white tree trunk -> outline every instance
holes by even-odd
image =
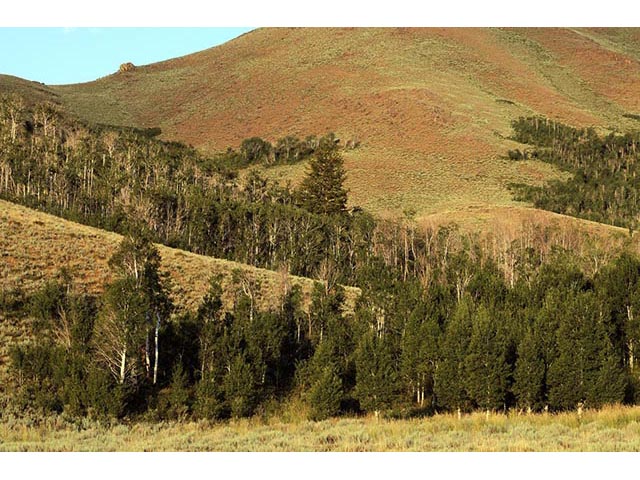
[[[120,384],[123,384],[125,379],[126,365],[126,350],[125,348],[122,352],[121,356],[120,371]]]
[[[159,361],[159,333],[160,325],[161,321],[159,312],[156,315],[157,322],[156,320],[154,339],[155,343],[154,364],[153,373],[153,382],[154,386],[157,382],[157,378]]]
[[[629,352],[628,363],[631,371],[633,371],[634,365],[634,343],[632,337],[628,342],[628,348]],[[627,305],[628,324],[633,326],[634,317],[632,307],[633,306]]]

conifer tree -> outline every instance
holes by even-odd
[[[472,331],[467,354],[465,358],[465,384],[471,398],[479,408],[487,411],[497,409],[505,405],[507,390],[507,384],[509,373],[509,366],[506,361],[506,350],[503,338],[498,330],[495,317],[484,307],[480,306],[474,316]]]
[[[224,380],[224,387],[225,397],[229,405],[232,416],[236,418],[250,416],[253,412],[259,400],[259,391],[254,369],[244,354],[239,354],[231,361],[229,370]]]
[[[417,406],[422,407],[427,406],[426,399],[433,400],[433,392],[434,374],[438,360],[438,343],[440,335],[440,330],[437,319],[434,315],[430,315],[423,306],[412,313],[405,328],[401,343],[401,373],[406,389]]]
[[[626,387],[626,378],[615,356],[600,315],[595,295],[590,291],[573,297],[567,306],[565,315],[561,320],[557,333],[558,356],[549,368],[549,398],[553,407],[561,409],[571,409],[583,403],[590,407],[597,407],[605,403],[623,400]]]
[[[605,325],[614,350],[621,360],[632,372],[637,369],[636,361],[637,351],[640,344],[640,259],[625,252],[604,268],[597,278],[597,282],[600,293],[600,302],[608,311],[608,320]]]
[[[307,176],[302,182],[300,191],[303,207],[313,213],[329,215],[343,213],[346,209],[347,193],[343,186],[345,178],[345,171],[342,158],[336,146],[328,146],[320,149],[316,155],[310,161]]]
[[[194,414],[199,418],[214,420],[222,417],[228,409],[225,404],[224,389],[217,379],[210,377],[199,379],[195,389],[195,395]]]
[[[546,370],[541,348],[533,331],[529,329],[518,346],[513,389],[519,405],[529,411],[539,410],[543,407],[545,398],[545,384]]]
[[[173,418],[183,418],[189,411],[189,402],[190,394],[188,386],[187,376],[182,364],[179,360],[173,370],[168,401],[169,413]]]
[[[465,362],[472,330],[472,303],[469,298],[465,297],[457,305],[446,325],[440,348],[440,359],[435,375],[435,382],[434,389],[437,403],[441,408],[463,410],[469,408],[469,398],[464,380],[465,376]]]
[[[588,406],[595,407],[601,407],[608,404],[618,404],[624,402],[629,384],[629,377],[613,354],[611,347],[607,346],[601,351],[600,367],[597,374],[589,386],[586,393],[586,401]]]
[[[342,382],[334,364],[330,362],[323,367],[319,377],[311,387],[308,396],[311,409],[311,418],[314,420],[322,420],[336,415],[339,411],[343,393]]]
[[[225,370],[230,360],[229,356],[228,339],[233,319],[230,315],[226,317],[222,315],[222,302],[221,298],[222,292],[221,279],[218,275],[210,279],[209,289],[197,311],[196,318],[199,328],[199,372],[201,380],[215,382],[220,382]]]
[[[377,417],[381,411],[389,409],[395,399],[397,388],[397,373],[391,351],[390,343],[387,339],[378,337],[371,331],[362,340],[356,353],[356,383],[355,390],[356,396],[360,403],[361,408],[368,412],[373,412]]]

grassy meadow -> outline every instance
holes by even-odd
[[[285,422],[280,418],[254,418],[223,423],[189,422],[117,424],[109,426],[86,420],[70,423],[53,417],[35,424],[27,420],[5,419],[0,423],[0,451],[297,451],[377,452],[386,451],[510,451],[520,452],[533,451],[640,451],[640,407],[609,407],[600,411],[572,412],[557,414],[508,415],[496,414],[488,418],[481,412],[460,417],[448,414],[405,420],[377,420],[373,417],[333,419],[321,422],[298,420]]]

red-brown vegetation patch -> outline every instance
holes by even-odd
[[[623,53],[614,51],[606,48],[601,44],[576,31],[565,29],[531,29],[526,31],[526,35],[538,42],[550,51],[556,57],[558,62],[574,70],[596,93],[610,99],[626,109],[633,111],[640,110],[640,63],[637,59]]]

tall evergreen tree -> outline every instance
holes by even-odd
[[[309,161],[309,170],[300,187],[301,200],[303,205],[308,211],[319,214],[331,215],[341,213],[346,210],[347,192],[343,186],[346,175],[342,158],[336,146],[328,146],[322,149]]]
[[[440,360],[436,369],[434,390],[436,397],[437,405],[446,409],[467,409],[470,405],[468,393],[464,380],[465,376],[465,361],[468,351],[472,328],[473,305],[469,298],[465,297],[457,305],[453,313],[446,324],[440,347]]]
[[[434,400],[433,390],[434,376],[438,361],[438,343],[440,339],[440,330],[437,317],[426,310],[422,303],[410,316],[401,341],[401,360],[400,365],[402,378],[405,385],[405,389],[410,395],[415,404],[420,407],[425,407]]]
[[[311,418],[314,420],[323,420],[332,416],[336,415],[339,411],[343,393],[342,382],[334,364],[331,362],[324,366],[318,378],[312,385],[309,391],[309,402],[311,409]]]
[[[356,383],[355,392],[361,407],[368,412],[374,412],[377,417],[381,411],[389,409],[392,405],[397,393],[397,373],[392,354],[389,340],[383,337],[378,337],[371,332],[363,338],[356,352]]]
[[[519,344],[517,352],[517,359],[515,368],[513,389],[519,406],[525,408],[529,411],[538,410],[543,408],[545,397],[545,389],[546,371],[542,349],[533,331],[529,329]]]
[[[590,407],[597,407],[605,403],[619,402],[623,400],[626,387],[626,380],[618,360],[613,354],[613,350],[600,314],[595,295],[591,291],[574,297],[566,306],[566,312],[557,331],[558,356],[549,368],[549,398],[553,407],[561,409],[571,409],[583,403]]]
[[[199,366],[199,377],[195,391],[194,413],[198,418],[215,419],[221,418],[228,411],[228,407],[225,403],[223,382],[231,361],[230,354],[229,339],[233,321],[232,315],[224,315],[222,311],[222,288],[220,276],[215,276],[210,279],[209,289],[196,313],[196,320],[199,330],[198,340]]]
[[[505,340],[498,329],[495,316],[481,305],[474,316],[472,330],[467,354],[465,358],[465,384],[471,398],[479,408],[487,411],[505,407],[508,382],[510,371],[506,358],[506,349]]]
[[[170,391],[168,397],[168,401],[167,412],[171,417],[179,419],[184,417],[188,414],[189,410],[190,390],[189,392],[187,377],[181,362],[177,362],[173,370],[171,377]]]
[[[606,328],[616,354],[635,377],[639,379],[636,359],[638,347],[640,343],[640,260],[634,255],[624,253],[604,268],[596,278],[602,306],[608,310]]]
[[[232,416],[236,418],[250,416],[253,412],[259,401],[259,388],[255,370],[244,354],[239,354],[231,361],[229,370],[224,380],[224,388],[225,396],[229,405]]]

